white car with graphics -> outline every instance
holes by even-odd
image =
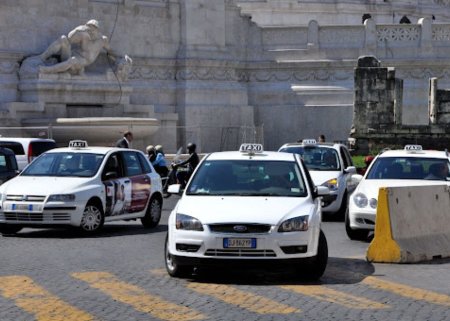
[[[302,275],[320,279],[325,270],[328,256],[326,237],[321,230],[321,214],[320,197],[329,193],[328,187],[315,187],[299,155],[264,151],[261,145],[253,144],[244,144],[239,151],[213,153],[205,156],[197,167],[179,201],[169,216],[165,252],[166,269],[171,276],[185,276],[191,273],[194,267],[231,263],[244,264],[285,263],[297,267]],[[170,185],[169,192],[178,193],[181,185]]]
[[[346,146],[338,143],[318,143],[313,139],[307,139],[299,143],[289,143],[280,147],[278,151],[281,152],[295,153],[300,155],[305,163],[315,184],[325,186],[330,189],[330,195],[323,198],[323,212],[341,216],[343,218],[348,206],[348,196],[356,189],[356,184],[351,180],[351,176],[356,173],[356,168],[353,164],[352,158]]]
[[[450,164],[450,154],[446,151],[442,151],[422,150],[422,147],[418,145],[408,145],[402,150],[388,150],[381,153],[374,159],[363,177],[360,177],[358,186],[350,198],[349,211],[345,219],[345,226],[348,237],[353,240],[363,240],[367,239],[369,232],[374,231],[379,188],[385,187],[411,186],[445,184],[450,184],[450,178],[449,174]]]
[[[60,226],[75,226],[87,233],[93,233],[100,229],[106,221],[140,219],[144,227],[154,227],[160,222],[162,203],[161,178],[155,171],[143,153],[137,150],[106,147],[88,147],[85,141],[72,141],[69,148],[58,148],[47,151],[36,159],[16,177],[0,186],[0,232],[4,234],[16,233],[25,227]]]

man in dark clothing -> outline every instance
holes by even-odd
[[[188,159],[180,163],[172,165],[175,170],[178,167],[187,165],[187,171],[181,171],[177,172],[177,176],[178,182],[182,185],[183,189],[186,185],[190,177],[197,166],[199,162],[199,158],[196,152],[196,146],[194,143],[190,143],[187,145],[187,149],[189,154],[190,155]]]
[[[133,135],[130,131],[126,131],[121,139],[119,139],[116,143],[116,147],[123,148],[129,148],[130,146],[130,144],[133,139]]]

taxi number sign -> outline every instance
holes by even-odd
[[[226,248],[256,248],[256,239],[254,238],[224,238],[223,241],[223,247]]]
[[[263,151],[263,145],[261,144],[242,144],[240,147],[240,152],[260,153],[264,152]]]

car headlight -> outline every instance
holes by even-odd
[[[376,209],[377,207],[377,199],[373,198],[372,197],[369,201],[369,204],[371,208]]]
[[[353,198],[353,200],[354,202],[357,207],[362,208],[366,207],[368,204],[368,200],[365,194],[361,193],[357,193]]]
[[[187,215],[181,214],[176,214],[176,229],[202,231],[204,230],[201,222],[197,219],[193,217]]]
[[[48,202],[70,202],[75,201],[75,195],[73,194],[57,194],[53,195],[50,195],[48,199]]]
[[[308,223],[309,215],[304,215],[306,216],[302,216],[291,218],[282,222],[278,230],[278,232],[287,232],[300,231],[304,231],[308,230]]]
[[[334,179],[331,179],[322,184],[322,186],[324,186],[328,187],[330,191],[337,191],[339,186],[337,178],[332,178]]]

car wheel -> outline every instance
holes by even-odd
[[[324,273],[327,265],[328,257],[328,250],[327,241],[325,236],[322,230],[320,230],[318,249],[316,256],[312,257],[310,261],[306,271],[306,275],[309,279],[318,280]]]
[[[192,274],[193,268],[192,266],[183,265],[179,265],[175,263],[172,256],[169,252],[168,247],[168,234],[166,235],[165,246],[165,263],[166,269],[169,275],[173,277],[177,277],[179,278],[186,277]]]
[[[15,234],[21,230],[23,228],[20,226],[14,225],[0,224],[0,233],[4,235],[10,235]]]
[[[369,233],[369,231],[365,229],[352,229],[350,226],[350,222],[348,210],[345,215],[345,227],[347,235],[348,236],[350,240],[355,240],[362,241],[367,240]]]
[[[145,216],[141,218],[141,222],[144,227],[147,228],[152,228],[157,226],[160,220],[161,216],[162,208],[160,200],[156,198],[152,198],[147,208]]]
[[[104,215],[102,210],[95,204],[90,202],[86,206],[84,210],[80,226],[80,229],[84,232],[91,234],[96,232],[101,229],[104,223]]]

